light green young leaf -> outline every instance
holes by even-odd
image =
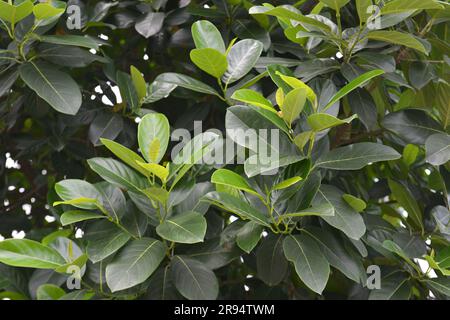
[[[283,104],[280,108],[282,112],[282,118],[286,121],[290,127],[294,120],[299,117],[305,105],[306,101],[307,91],[302,88],[298,88],[293,90],[286,94]]]
[[[387,3],[383,6],[380,13],[384,15],[389,14],[394,14],[412,10],[436,9],[442,9],[445,7],[442,5],[438,3],[440,2],[433,0],[394,0]]]
[[[39,287],[36,292],[36,296],[37,300],[58,300],[63,296],[66,294],[64,290],[57,286],[53,284],[44,284],[40,286]]]
[[[28,16],[33,12],[33,2],[29,0],[23,1],[18,5],[14,5],[10,3],[4,1],[0,1],[0,19],[8,22],[14,25]]]
[[[33,11],[34,16],[39,20],[44,20],[56,17],[61,15],[65,12],[66,6],[65,2],[59,1],[55,1],[58,6],[55,6],[49,3],[39,3],[34,6]]]
[[[359,212],[360,212],[364,211],[367,206],[367,204],[362,200],[350,194],[344,194],[342,197],[352,208]]]
[[[211,178],[211,182],[217,184],[225,185],[234,188],[248,192],[255,195],[259,195],[257,191],[252,188],[247,181],[243,177],[232,171],[227,169],[218,169],[212,174]]]
[[[141,101],[146,97],[147,93],[147,85],[143,76],[139,70],[136,67],[132,66],[130,68],[131,78],[137,94],[139,101]]]
[[[253,90],[247,89],[240,89],[235,91],[231,97],[231,98],[242,102],[260,107],[265,109],[274,113],[276,113],[276,111],[271,102],[265,98],[262,94]]]
[[[368,33],[367,38],[371,40],[383,41],[386,42],[411,48],[416,50],[427,55],[429,54],[426,49],[422,43],[411,35],[409,34],[397,31],[372,31]]]
[[[138,141],[140,150],[144,158],[150,163],[159,163],[165,154],[169,142],[170,134],[170,126],[168,120],[163,114],[157,113],[151,113],[144,116],[138,126]]]
[[[225,72],[227,70],[228,64],[226,56],[222,53],[214,49],[210,48],[202,48],[200,49],[193,49],[190,53],[190,57],[193,63],[202,70],[216,78],[220,78]]]
[[[402,157],[405,164],[409,166],[413,164],[417,158],[417,157],[419,153],[419,147],[413,144],[407,144],[403,150]]]
[[[148,173],[142,167],[136,163],[138,162],[146,162],[143,158],[133,151],[114,141],[104,138],[100,138],[100,140],[111,152],[128,165],[134,169],[145,175]]]
[[[317,132],[321,131],[337,126],[344,124],[347,124],[354,120],[354,119],[358,117],[357,115],[352,115],[351,117],[344,119],[340,119],[332,115],[325,113],[317,113],[310,115],[307,119],[307,121],[310,126],[313,130]]]
[[[272,190],[280,190],[285,189],[297,183],[302,180],[302,177],[298,176],[296,176],[291,178],[290,178],[279,183],[272,188]]]
[[[335,10],[336,11],[338,11],[347,4],[351,0],[318,0],[323,3],[329,7]]]

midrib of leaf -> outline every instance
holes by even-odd
[[[272,268],[274,264],[275,252],[278,247],[280,240],[281,242],[282,237],[280,236],[279,236],[276,242],[273,250],[272,251],[270,267],[271,272],[272,270]]]
[[[184,261],[181,257],[177,256],[178,260],[179,259],[189,272],[194,280],[199,289],[204,297],[206,297],[206,296],[203,290],[195,276],[189,267]]]
[[[401,287],[408,279],[404,279],[397,287],[396,286],[390,295],[389,293],[388,299],[389,301],[392,297]]]
[[[309,269],[313,280],[315,284],[316,289],[317,288],[319,287],[316,279],[315,276],[314,272],[313,272],[309,261],[301,245],[294,236],[290,235],[290,236],[296,243],[300,249],[302,253],[303,257],[304,257]]]
[[[349,229],[350,230],[354,229],[346,222],[344,218],[339,214],[341,212],[338,209],[338,207],[333,205],[333,203],[329,200],[328,199],[323,192],[319,189],[318,191],[324,198],[334,209],[338,218],[339,218]]]
[[[55,265],[59,267],[60,266],[62,266],[63,265],[56,262],[42,258],[31,256],[26,255],[14,252],[10,252],[14,255],[19,258],[24,259],[31,259]]]
[[[444,147],[431,154],[430,156],[433,156],[439,153],[448,148],[450,148],[450,145],[448,145]]]
[[[66,105],[67,108],[68,106],[70,110],[70,105],[60,94],[56,89],[49,81],[36,65],[35,66],[34,62],[30,61],[30,62],[39,74],[44,80],[47,84],[57,95]]]
[[[194,234],[194,233],[189,230],[178,224],[172,220],[167,220],[167,222],[172,224],[178,227],[186,232],[191,235],[198,240],[198,239],[202,240]]]
[[[234,76],[237,71],[243,63],[245,60],[246,62],[246,57],[248,56],[248,52],[252,51],[254,46],[254,43],[247,51],[246,55],[245,53],[245,58],[243,57],[238,63],[235,67],[234,70],[231,71],[226,83],[227,87],[228,85]]]
[[[153,247],[153,245],[157,243],[157,241],[153,241],[134,261],[125,272],[129,273],[130,269],[134,267],[134,266],[147,252],[149,250]]]

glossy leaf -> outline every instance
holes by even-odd
[[[286,258],[294,264],[297,274],[300,278],[310,289],[319,294],[321,294],[327,284],[330,271],[329,263],[323,255],[315,241],[306,235],[299,235],[291,236],[293,235],[286,237],[283,243],[283,250],[286,256]]]
[[[164,239],[174,242],[181,243],[189,243],[187,244],[202,242],[204,238],[206,232],[207,224],[205,218],[201,214],[194,212],[187,212],[170,218],[166,220],[156,228],[156,232]]]
[[[319,167],[336,170],[358,170],[369,164],[381,161],[395,160],[401,157],[401,155],[391,147],[376,143],[363,142],[361,143],[357,143],[347,146],[335,149],[327,153],[317,161],[316,166]]]
[[[108,285],[112,292],[123,290],[132,287],[145,281],[158,267],[165,256],[166,246],[161,242],[151,238],[144,238],[132,241],[124,247],[121,250],[111,263],[106,266],[106,280]]]

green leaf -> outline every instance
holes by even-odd
[[[45,246],[38,242],[26,239],[8,239],[0,242],[0,262],[11,266],[42,269],[55,269],[67,263],[64,259],[55,249]]]
[[[0,19],[8,22],[14,25],[28,16],[33,12],[33,5],[32,1],[27,0],[22,2],[18,5],[14,5],[4,1],[0,1]]]
[[[351,253],[337,237],[332,233],[318,227],[308,227],[305,231],[309,236],[315,240],[329,263],[340,271],[347,277],[355,282],[365,284],[366,276],[366,271],[360,259]]]
[[[415,226],[420,228],[423,232],[422,212],[417,202],[409,190],[400,183],[390,179],[388,181],[389,187],[391,190],[392,194],[397,201],[408,213],[408,218],[413,222]]]
[[[382,122],[383,127],[393,132],[403,140],[408,143],[420,145],[425,144],[427,138],[432,135],[438,133],[443,133],[439,124],[426,113],[420,110],[405,110],[398,112],[390,113],[386,115]]]
[[[20,75],[23,81],[39,96],[48,103],[56,110],[62,113],[71,115],[75,115],[81,106],[82,98],[80,90],[76,82],[67,74],[56,69],[47,63],[30,61],[21,65],[19,69]]]
[[[200,262],[196,260],[177,255],[173,257],[171,264],[171,272],[174,284],[178,291],[186,298],[190,300],[214,300],[217,298],[219,291],[219,286],[218,281],[214,273]]]
[[[38,39],[42,42],[54,44],[63,45],[82,47],[96,50],[99,51],[99,45],[97,41],[93,38],[86,36],[70,35],[67,34],[63,35],[45,35]]]
[[[164,23],[165,15],[163,12],[154,12],[150,11],[144,16],[136,22],[135,27],[136,31],[140,34],[147,39],[152,36],[158,33],[161,29]]]
[[[322,204],[316,205],[306,209],[293,213],[287,213],[280,216],[280,220],[281,219],[285,217],[298,217],[313,216],[330,217],[335,215],[334,207],[329,204],[326,203]]]
[[[136,89],[134,85],[131,77],[126,72],[118,71],[116,75],[116,79],[118,87],[119,87],[121,96],[128,105],[130,109],[134,112],[138,110],[140,105],[138,95]]]
[[[253,90],[247,89],[240,89],[235,91],[231,97],[233,99],[249,104],[263,108],[274,113],[276,113],[276,111],[271,102],[265,98],[264,98],[262,94]]]
[[[153,163],[146,163],[139,161],[138,160],[138,165],[145,171],[145,175],[148,176],[154,175],[158,177],[162,182],[166,182],[169,175],[169,170],[165,167],[161,165]]]
[[[365,23],[371,15],[371,11],[367,9],[374,4],[373,3],[372,0],[356,0],[355,2],[359,18],[362,23]]]
[[[436,278],[425,280],[423,281],[430,287],[433,291],[433,289],[440,293],[445,295],[446,297],[450,296],[450,277],[444,277],[440,278]]]
[[[303,149],[310,140],[312,136],[315,133],[312,131],[305,131],[295,136],[294,141],[295,145],[301,150],[303,150]]]
[[[317,20],[310,17],[305,16],[298,10],[290,10],[282,6],[275,7],[266,4],[265,6],[254,6],[250,8],[249,13],[253,15],[254,14],[262,14],[274,16],[280,18],[288,19],[301,22],[304,24],[313,26],[317,27],[325,32],[330,31],[330,27],[323,23]]]
[[[323,109],[324,111],[332,106],[341,99],[347,95],[354,90],[363,86],[369,81],[374,78],[380,75],[385,73],[384,70],[376,69],[362,74],[354,79],[352,81],[342,88],[334,95]]]
[[[369,300],[405,300],[409,299],[411,290],[411,286],[409,282],[407,277],[402,274],[395,273],[382,279],[381,282],[380,289],[370,291]]]
[[[147,93],[147,85],[143,76],[139,70],[136,67],[132,66],[130,68],[131,78],[137,94],[139,101],[141,101],[146,97]]]
[[[432,0],[394,0],[387,3],[383,6],[381,10],[381,14],[385,15],[386,14],[394,14],[398,13],[412,10],[435,9],[443,9],[444,7],[436,1]]]
[[[154,80],[161,83],[162,83],[180,86],[181,87],[194,91],[206,94],[215,95],[221,97],[216,90],[210,86],[198,80],[186,75],[175,73],[162,73]]]
[[[256,252],[256,256],[257,276],[269,286],[276,286],[284,279],[288,270],[288,263],[283,252],[283,242],[284,236],[280,235],[269,234],[268,236],[263,239]]]
[[[57,286],[52,284],[44,284],[38,287],[36,294],[37,298],[37,300],[58,300],[63,296],[66,294],[64,290]]]
[[[266,216],[259,210],[250,205],[249,203],[244,200],[228,194],[221,192],[211,192],[204,196],[206,200],[233,213],[237,214],[239,216],[244,219],[249,219],[254,221],[264,226],[270,227],[267,216]]]
[[[291,178],[290,178],[279,183],[272,188],[272,190],[280,190],[288,188],[292,186],[302,180],[302,177],[298,176],[296,176]]]
[[[249,254],[256,246],[261,239],[261,235],[264,227],[253,221],[249,221],[238,231],[236,241],[237,245],[243,250]]]
[[[206,231],[207,225],[206,219],[200,214],[196,212],[187,212],[182,214],[172,217],[166,220],[155,229],[158,235],[164,239],[174,242],[191,244],[194,243],[203,242]]]
[[[310,289],[321,295],[328,281],[330,270],[329,264],[328,262],[321,252],[319,247],[315,241],[306,235],[302,234],[300,235],[289,235],[283,242],[283,250],[287,259],[293,263],[297,274],[300,278]]]
[[[427,51],[423,44],[413,36],[409,34],[396,31],[370,31],[367,35],[367,39],[373,40],[382,41],[411,48],[428,55]]]
[[[106,280],[109,288],[114,292],[130,288],[143,282],[148,279],[151,275],[158,267],[164,258],[166,251],[166,246],[160,241],[150,238],[143,238],[131,242],[121,249],[117,256],[115,256],[112,262],[107,265],[106,270]]]
[[[338,11],[347,4],[351,0],[318,0],[322,3],[323,3],[329,7],[335,10],[336,11]]]
[[[443,133],[437,133],[439,134],[434,134],[428,137],[425,143],[426,155],[426,160],[427,162],[437,166],[442,165],[450,161],[450,135]]]
[[[217,184],[229,186],[236,189],[245,191],[255,195],[259,195],[258,192],[251,187],[245,178],[230,170],[226,169],[218,169],[212,174],[211,178],[211,182]]]
[[[216,78],[220,78],[225,72],[227,70],[228,64],[226,56],[222,53],[214,49],[210,48],[203,48],[201,49],[193,49],[190,53],[190,57],[193,63],[202,70]]]
[[[205,20],[201,20],[194,23],[191,28],[192,36],[194,40],[195,45],[197,49],[209,48],[214,49],[224,54],[226,50],[222,37],[219,31],[214,24],[209,21]]]
[[[77,210],[71,210],[73,211],[68,211],[63,213],[60,218],[61,225],[64,226],[88,220],[105,218],[105,216],[95,213],[85,211]]]
[[[87,160],[89,167],[95,172],[105,180],[116,186],[135,192],[140,192],[148,187],[148,181],[143,177],[127,166],[116,160],[109,158],[102,158],[98,157]]]
[[[66,7],[65,3],[62,2],[63,6],[57,7],[56,7],[49,3],[40,3],[35,5],[33,9],[33,13],[35,17],[39,20],[43,20],[48,19],[55,17],[60,16],[65,12]],[[59,0],[57,3],[61,3]]]
[[[287,122],[290,127],[294,120],[298,118],[304,107],[306,102],[307,91],[302,88],[298,88],[293,90],[286,94],[283,104],[280,107],[282,114],[283,119]]]
[[[279,77],[287,84],[293,89],[302,89],[306,90],[306,96],[311,103],[315,106],[317,103],[317,97],[314,91],[307,85],[302,81],[294,77],[285,75],[279,71],[275,71],[276,75]],[[290,91],[284,93],[286,94],[292,90],[288,90]]]
[[[157,113],[151,113],[144,116],[141,120],[138,127],[138,141],[140,150],[144,158],[151,163],[159,163],[165,154],[168,146],[170,135],[170,126],[168,120],[163,114]]]
[[[228,67],[225,73],[222,78],[222,81],[227,85],[236,81],[240,79],[246,75],[255,65],[262,52],[263,48],[263,44],[259,41],[251,39],[245,39],[240,41],[233,45],[227,56]]]
[[[396,150],[388,146],[383,145],[383,144],[367,142],[362,142],[334,149],[324,155],[316,162],[315,166],[335,170],[358,170],[369,164],[384,161],[399,159],[401,156]]]
[[[321,131],[337,126],[344,124],[350,123],[352,121],[356,118],[357,118],[357,115],[354,115],[345,119],[339,119],[336,117],[332,115],[325,113],[314,113],[307,118],[308,123],[314,131],[318,132]]]
[[[100,220],[89,225],[86,232],[85,238],[87,242],[87,252],[89,259],[94,263],[99,262],[110,256],[126,244],[130,238],[130,234],[126,233],[109,221],[104,220]]]
[[[104,138],[100,138],[100,140],[111,152],[128,165],[134,169],[145,175],[147,174],[147,171],[137,164],[137,162],[146,162],[143,158],[133,151],[118,143],[114,141]]]
[[[364,211],[367,206],[367,204],[362,200],[350,194],[344,194],[343,197],[344,200],[354,209],[359,212],[360,212]]]
[[[98,207],[97,203],[100,202],[102,197],[98,190],[91,184],[83,180],[73,179],[68,179],[58,182],[55,186],[55,190],[59,197],[65,201],[69,201],[74,200],[81,199],[80,201],[76,201],[71,203],[67,203],[79,208],[86,209],[97,209]]]
[[[403,150],[402,157],[404,162],[409,166],[413,164],[416,160],[419,153],[419,147],[413,144],[407,144]]]
[[[335,216],[322,216],[321,218],[325,220],[330,225],[342,231],[350,238],[356,240],[360,239],[366,233],[366,227],[361,215],[344,201],[342,197],[344,192],[335,187],[330,185],[322,184],[313,202],[313,207],[322,204],[329,204],[334,207]]]

